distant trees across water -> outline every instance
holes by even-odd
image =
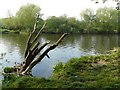
[[[105,7],[103,8],[99,8],[95,13],[94,11],[90,9],[86,9],[81,12],[80,15],[81,19],[79,20],[74,17],[67,17],[67,15],[63,15],[58,17],[54,16],[52,16],[48,18],[45,20],[42,19],[42,15],[44,15],[39,12],[41,11],[40,7],[37,6],[33,4],[29,4],[22,6],[16,14],[15,16],[9,15],[9,17],[8,18],[4,18],[0,19],[0,28],[6,29],[13,30],[28,32],[32,30],[33,30],[33,26],[35,21],[35,17],[36,13],[39,13],[40,15],[39,19],[38,28],[39,29],[41,28],[44,22],[48,22],[47,23],[45,27],[44,33],[65,33],[63,32],[72,33],[118,33],[120,32],[118,28],[118,15],[120,12],[120,11],[112,8],[113,7],[109,8]]]

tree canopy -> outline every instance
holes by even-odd
[[[64,16],[56,17],[55,16],[49,17],[46,21],[47,23],[46,30],[47,28],[46,32],[57,33],[62,33],[66,32],[71,33],[79,33],[79,21],[74,17],[69,17],[69,19],[66,15],[62,15]]]
[[[35,22],[35,17],[36,13],[39,13],[41,16],[42,14],[40,14],[40,10],[41,11],[40,7],[37,6],[33,4],[28,4],[23,6],[22,6],[16,14],[16,17],[18,21],[18,26],[24,28],[33,29],[33,26]]]
[[[35,17],[36,13],[40,14],[40,19],[42,15],[40,12],[41,11],[40,7],[37,6],[33,4],[28,4],[23,6],[22,6],[16,14],[15,16],[11,16],[7,18],[4,18],[3,21],[3,27],[9,29],[27,29],[32,30],[33,28],[34,23],[35,21]]]
[[[72,33],[118,33],[118,27],[119,15],[118,15],[120,11],[112,8],[108,8],[106,7],[97,9],[97,11],[95,12],[91,9],[90,8],[83,10],[80,14],[81,20],[79,20],[74,17],[67,17],[67,15],[63,15],[58,17],[54,16],[51,16],[44,20],[40,17],[43,15],[39,12],[41,11],[40,7],[37,6],[33,4],[28,4],[23,6],[22,6],[16,14],[17,15],[13,16],[9,13],[8,12],[9,16],[10,17],[2,19],[2,23],[0,23],[1,26],[2,24],[2,28],[8,29],[11,30],[11,29],[15,30],[24,31],[33,30],[33,25],[35,21],[35,16],[37,12],[40,16],[39,18],[38,29],[40,29],[41,28],[44,21],[48,22],[47,23],[45,27],[46,30],[42,32],[47,33],[65,33],[63,32]]]
[[[84,10],[81,14],[82,21],[84,25],[84,28],[86,32],[105,32],[103,33],[108,32],[117,32],[118,28],[118,24],[117,26],[118,22],[118,11],[112,8],[108,8],[104,7],[105,8],[99,8],[96,12],[95,14],[93,11],[94,10],[88,9]]]

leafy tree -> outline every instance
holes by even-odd
[[[69,26],[68,31],[71,33],[78,33],[82,32],[80,25],[80,21],[78,21],[75,17],[71,17],[69,18],[68,19],[68,23],[67,21],[68,25],[68,28]]]
[[[66,32],[71,33],[77,33],[81,32],[80,26],[79,22],[80,23],[77,19],[73,17],[69,17],[69,18],[65,15],[58,17],[53,16],[48,18],[46,21],[47,22],[46,29],[47,29],[46,32],[57,33],[62,33]]]
[[[95,20],[95,15],[93,10],[91,9],[86,9],[85,11],[84,9],[80,15],[81,15],[82,22],[84,25],[83,24],[84,28],[83,26],[85,33],[89,33],[92,29],[93,31],[93,23]]]
[[[0,28],[2,28],[2,19],[0,17]]]
[[[99,27],[99,31],[113,32],[114,30],[118,30],[117,23],[118,23],[117,19],[118,21],[117,14],[118,16],[117,10],[116,10],[112,8],[99,8],[96,13],[96,15],[98,19],[97,20],[97,24],[96,22],[98,29]]]
[[[9,30],[14,29],[15,29],[16,25],[15,18],[9,10],[8,9],[7,15],[8,13],[8,17],[7,18],[3,18],[2,21],[3,26],[2,27],[7,29],[11,29]]]
[[[63,32],[72,33],[105,33],[105,32],[109,33],[118,32],[118,29],[120,32],[119,26],[118,28],[119,19],[119,15],[118,15],[120,11],[112,8],[108,8],[104,7],[105,8],[99,8],[96,12],[96,13],[91,9],[87,9],[82,11],[81,16],[81,21],[79,21],[74,17],[67,17],[67,15],[63,15],[58,17],[54,16],[49,17],[47,20],[45,20],[47,23],[46,27],[44,28],[48,29],[43,32],[52,33],[65,33]],[[7,29],[22,30],[32,30],[33,28],[32,24],[33,25],[35,21],[35,16],[37,12],[40,16],[39,19],[38,28],[40,29],[42,27],[44,20],[41,19],[42,14],[40,14],[40,10],[42,10],[37,6],[33,4],[28,4],[23,6],[22,6],[16,14],[16,16],[13,16],[8,10],[8,18],[3,18],[2,21],[2,27]]]
[[[64,32],[67,20],[67,17],[66,16],[62,16],[58,17],[53,16],[51,17],[50,17],[46,20],[47,24],[46,29],[47,27],[47,32],[55,33],[59,33]]]
[[[33,25],[35,22],[35,16],[37,12],[40,16],[39,19],[39,22],[40,20],[38,27],[38,28],[42,28],[41,27],[43,20],[41,18],[42,14],[40,14],[40,10],[42,10],[37,6],[33,4],[29,4],[22,6],[16,14],[16,16],[13,16],[9,10],[8,13],[8,18],[4,18],[2,19],[3,27],[4,28],[11,30],[11,29],[18,30],[16,29],[22,30],[26,30],[24,29],[28,30],[32,30],[33,29]]]
[[[114,33],[118,32],[118,11],[112,8],[113,7],[109,8],[105,7],[103,8],[99,8],[96,12],[95,14],[91,9],[87,9],[85,10],[80,14],[81,16],[82,22],[81,20],[82,28],[83,28],[85,33],[103,33],[108,32],[106,33],[111,33],[116,32]]]
[[[7,29],[13,29],[13,21],[14,23],[13,17],[8,17],[10,18],[6,18],[2,19],[3,27]]]
[[[35,17],[36,13],[39,13],[41,18],[42,14],[40,14],[40,10],[42,10],[37,6],[33,4],[28,4],[23,6],[22,6],[16,14],[16,18],[18,23],[18,27],[24,29],[28,29],[32,30],[33,29],[33,25],[35,21]]]

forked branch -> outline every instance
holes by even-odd
[[[45,22],[40,30],[37,35],[33,40],[34,41],[31,41],[33,37],[33,35],[35,35],[37,31],[38,28],[37,27],[39,20],[39,14],[37,14],[37,18],[35,24],[34,23],[34,28],[32,32],[32,34],[31,32],[28,38],[25,51],[25,56],[24,57],[25,59],[27,55],[29,50],[36,41],[40,35],[40,34],[43,30],[46,24],[46,22]]]
[[[28,74],[26,73],[28,72],[38,63],[46,56],[48,56],[48,52],[56,48],[59,44],[64,38],[67,34],[68,33],[64,33],[57,41],[57,42],[47,48],[36,60],[32,61],[28,67],[27,67],[25,71],[22,72],[23,76],[24,74]]]

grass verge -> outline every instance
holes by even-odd
[[[79,58],[74,58],[70,59],[67,63],[61,63],[61,62],[54,67],[54,70],[51,77],[49,79],[32,77],[28,76],[24,76],[20,77],[14,74],[15,75],[5,75],[5,77],[3,81],[3,85],[2,87],[3,89],[10,88],[120,88],[120,82],[119,77],[120,73],[119,72],[120,48],[115,48],[104,55],[90,56],[83,56]]]

